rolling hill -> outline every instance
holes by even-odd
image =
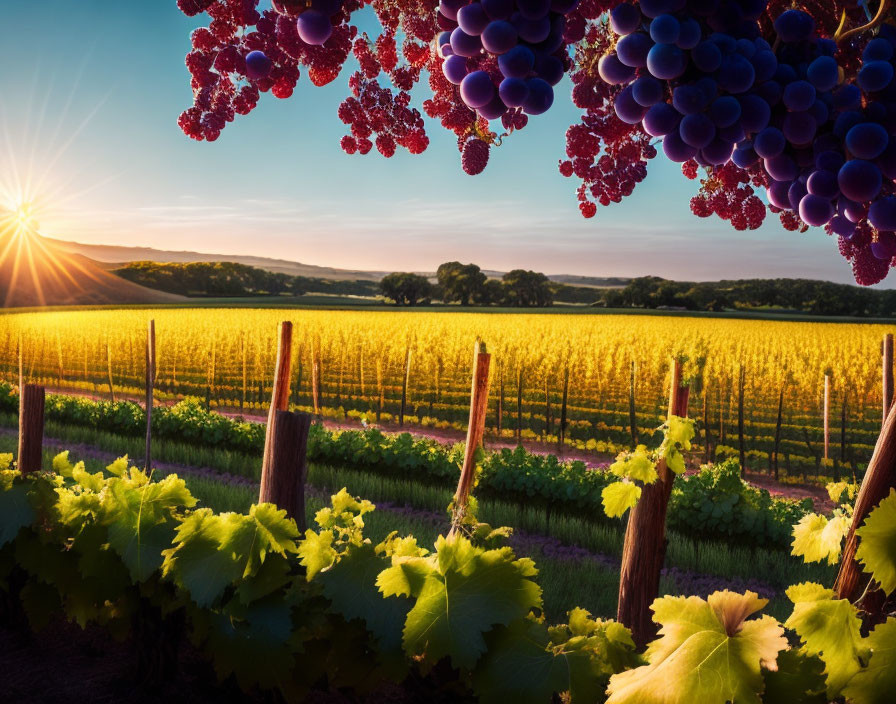
[[[149,289],[125,280],[111,273],[90,258],[58,247],[55,241],[37,235],[21,236],[8,228],[0,233],[0,301],[3,307],[26,307],[68,305],[91,305],[145,303],[168,303],[187,300],[183,297]]]
[[[272,272],[312,278],[340,281],[353,280],[378,281],[391,272],[355,270],[326,267],[279,259],[258,256],[161,250],[145,247],[88,244],[59,240],[49,240],[55,247],[67,252],[86,256],[108,269],[118,268],[123,264],[139,261],[152,261],[162,263],[213,262],[234,262],[263,269]],[[604,288],[624,287],[631,279],[622,277],[597,277],[563,274],[547,275],[551,281],[577,286]],[[489,278],[501,278],[505,272],[493,270],[482,270]],[[435,271],[414,272],[431,278],[435,277]]]

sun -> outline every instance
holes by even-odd
[[[0,210],[0,229],[7,230],[16,238],[28,238],[38,233],[39,227],[37,216],[37,209],[31,201],[17,201]]]

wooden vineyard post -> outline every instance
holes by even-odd
[[[504,402],[504,388],[503,365],[499,364],[499,392],[497,400],[497,434],[499,438],[501,437],[503,424]]]
[[[402,386],[401,401],[399,417],[399,427],[403,427],[406,408],[408,385],[409,385],[411,358],[411,350],[409,346],[406,350],[406,354]]]
[[[312,353],[312,406],[314,414],[318,416],[320,415],[320,374],[321,372],[319,359]]]
[[[632,630],[635,643],[641,648],[655,636],[657,626],[652,622],[650,606],[658,594],[660,575],[666,552],[665,526],[667,509],[672,490],[674,475],[667,467],[664,461],[660,461],[657,466],[659,480],[643,487],[641,497],[630,513],[626,529],[622,557],[617,616],[617,620]],[[672,380],[669,399],[669,414],[686,418],[690,388],[682,383],[681,364],[674,359],[672,369]]]
[[[522,406],[523,384],[523,370],[521,365],[518,369],[517,382],[517,423],[516,432],[518,445],[522,443],[521,432],[522,434]]]
[[[42,445],[44,426],[45,391],[43,387],[31,384],[26,384],[21,391],[17,461],[19,470],[24,474],[40,471],[42,467]]]
[[[107,377],[110,395],[112,403],[115,403],[115,397],[113,381],[111,346],[107,340],[106,346],[107,368]]]
[[[240,411],[243,412],[247,398],[247,383],[248,379],[247,370],[247,346],[246,333],[244,330],[241,336],[241,361],[242,385],[240,405]]]
[[[550,392],[548,376],[546,374],[544,387],[545,397],[545,433],[544,431],[545,441],[552,433],[553,428],[552,426]]]
[[[848,392],[844,388],[841,410],[841,422],[840,445],[840,463],[835,470],[834,481],[837,482],[840,480],[840,467],[845,466],[846,460],[846,441],[848,410]]]
[[[151,437],[153,402],[153,393],[156,369],[156,341],[154,320],[150,320],[148,324],[146,346],[146,368],[145,391],[146,431],[145,442],[145,463],[144,468],[148,473],[151,469]]]
[[[292,341],[292,322],[284,321],[279,325],[278,348],[275,365],[271,402],[267,420],[262,470],[262,478],[271,471],[270,467],[272,460],[272,445],[271,438],[276,412],[288,410]]]
[[[638,434],[636,414],[635,393],[636,371],[636,364],[633,358],[630,363],[629,406],[629,421],[632,446],[634,449],[638,444]]]
[[[708,398],[709,391],[708,386],[704,381],[702,392],[703,418],[703,440],[704,462],[709,463],[711,456],[711,450],[710,445],[711,441],[710,434],[710,424]]]
[[[273,419],[270,425],[269,447],[265,452],[265,463],[262,473],[258,503],[274,503],[295,520],[300,531],[304,532],[306,528],[304,487],[307,469],[306,461],[308,436],[312,418],[308,413],[297,413],[281,410],[274,410],[272,405]]]
[[[829,460],[830,429],[829,424],[830,400],[830,375],[825,373],[824,381],[823,423],[824,443],[824,460]]]
[[[565,442],[565,438],[567,425],[567,410],[569,379],[569,369],[567,365],[564,371],[564,380],[560,420],[560,425],[558,437],[558,454],[562,454]]]
[[[452,524],[449,536],[455,534],[462,524],[466,515],[467,503],[474,483],[477,452],[481,446],[484,434],[489,392],[489,372],[491,355],[487,353],[484,342],[477,341],[475,348],[471,392],[470,411],[463,466],[455,496]]]
[[[744,477],[746,470],[746,459],[744,433],[744,401],[745,379],[745,368],[741,365],[739,371],[738,394],[738,428],[739,450],[739,458],[741,470],[741,476]]]
[[[855,559],[858,542],[856,531],[863,523],[868,515],[896,486],[896,413],[891,410],[877,442],[871,459],[869,463],[857,497],[850,529],[846,539],[839,570],[834,587],[839,598],[855,602],[861,598],[864,611],[868,614],[872,622],[879,622],[886,600],[880,589],[869,589],[866,595],[870,578]]]
[[[782,383],[779,395],[779,399],[777,413],[776,426],[774,438],[773,463],[773,469],[775,480],[779,480],[779,454],[783,414],[783,406],[786,383]]]
[[[882,427],[886,423],[893,400],[894,389],[893,362],[893,358],[894,342],[892,334],[886,334],[883,340],[882,347]]]

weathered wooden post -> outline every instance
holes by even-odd
[[[111,401],[113,403],[115,403],[115,397],[113,380],[112,361],[111,344],[107,341],[106,345],[107,367],[107,378]]]
[[[269,456],[271,448],[271,435],[275,413],[279,410],[284,411],[288,410],[288,403],[290,383],[292,339],[292,322],[284,321],[280,323],[278,334],[278,349],[276,359],[271,402],[267,422],[262,471],[263,475],[270,460]]]
[[[893,400],[894,388],[893,363],[894,339],[892,334],[885,334],[882,345],[882,427],[886,423]]]
[[[824,444],[824,460],[829,460],[830,429],[829,426],[830,400],[830,375],[825,373],[824,380],[823,422]]]
[[[634,449],[638,444],[638,434],[636,414],[635,393],[636,371],[636,364],[633,358],[630,363],[629,404],[629,422],[632,445]]]
[[[270,450],[265,452],[266,463],[263,468],[259,493],[259,503],[272,503],[285,510],[289,516],[295,520],[300,531],[306,530],[305,507],[305,482],[307,474],[306,456],[309,431],[312,419],[309,414],[275,410],[270,432]]]
[[[569,387],[569,369],[567,365],[564,370],[564,382],[563,386],[561,410],[558,443],[558,454],[562,455],[565,443],[567,424],[568,391]]]
[[[407,394],[410,376],[411,354],[411,349],[409,345],[406,350],[406,354],[403,379],[402,384],[401,401],[399,417],[399,427],[403,427],[406,408]]]
[[[839,598],[855,602],[861,598],[864,611],[868,614],[871,622],[880,622],[886,599],[880,589],[869,589],[870,576],[864,573],[862,567],[855,559],[858,542],[856,531],[863,523],[869,514],[896,486],[896,413],[891,408],[869,463],[857,497],[850,529],[846,539],[839,570],[834,587]]]
[[[277,357],[270,410],[269,411],[258,503],[274,503],[296,521],[300,531],[305,529],[304,485],[306,476],[306,460],[308,435],[311,423],[310,414],[288,412],[287,408],[289,404],[292,349],[292,323],[285,321],[280,325]]]
[[[623,549],[617,615],[617,619],[631,630],[636,644],[641,648],[656,635],[656,627],[651,618],[650,605],[657,596],[661,571],[665,557],[666,547],[665,529],[667,508],[673,485],[674,475],[667,467],[663,460],[657,464],[658,481],[643,487],[641,497],[630,513],[626,530]],[[679,360],[673,360],[668,414],[686,418],[690,386],[682,384],[682,372]]]
[[[153,402],[153,392],[155,380],[156,364],[156,341],[154,320],[150,320],[148,324],[146,346],[146,367],[145,390],[146,431],[145,440],[145,463],[144,467],[147,472],[151,470],[151,437]]]
[[[782,383],[779,394],[779,399],[777,413],[776,426],[774,438],[774,448],[773,452],[774,456],[773,469],[775,480],[779,480],[779,453],[782,427],[784,396],[786,385],[786,381]]]
[[[42,445],[44,426],[45,394],[44,387],[32,384],[26,384],[20,391],[21,396],[20,403],[19,429],[17,463],[18,468],[22,474],[40,471],[42,467]]]
[[[464,462],[454,500],[454,510],[450,535],[455,534],[462,524],[465,517],[469,497],[475,477],[476,455],[482,443],[485,427],[489,388],[489,371],[491,355],[487,353],[485,344],[478,340],[475,347],[471,392],[470,411],[465,449]]]
[[[517,383],[517,423],[516,432],[518,445],[522,443],[521,432],[522,434],[522,408],[523,386],[523,372],[522,365],[518,368]]]
[[[741,364],[739,372],[738,393],[738,428],[739,450],[739,458],[741,469],[741,477],[745,476],[746,468],[746,457],[744,431],[744,403],[745,381],[745,367]]]

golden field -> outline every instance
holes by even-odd
[[[864,454],[880,421],[881,373],[880,343],[888,325],[794,322],[647,315],[344,311],[271,309],[163,308],[153,309],[10,313],[0,317],[0,369],[9,382],[16,380],[18,340],[22,340],[25,379],[58,388],[109,395],[109,378],[118,397],[140,393],[144,375],[144,345],[147,322],[154,318],[157,332],[158,387],[161,399],[195,394],[220,407],[263,408],[272,375],[278,321],[294,321],[294,400],[298,406],[309,406],[312,361],[319,362],[322,412],[327,415],[397,414],[408,349],[410,353],[407,422],[463,426],[474,341],[481,337],[492,354],[492,416],[503,386],[502,425],[505,434],[516,428],[519,409],[525,436],[556,435],[565,371],[569,370],[568,404],[569,438],[580,445],[588,439],[621,441],[620,433],[627,434],[631,364],[635,364],[635,405],[639,426],[648,430],[660,421],[667,393],[669,363],[672,355],[687,356],[686,372],[693,378],[691,413],[709,428],[711,439],[731,445],[737,421],[737,383],[740,364],[745,366],[744,406],[749,446],[761,454],[773,430],[780,390],[785,381],[784,435],[794,455],[810,455],[820,427],[824,374],[832,376],[831,426],[839,433],[843,397],[847,402],[848,443]],[[522,377],[522,405],[516,407],[520,372]]]

